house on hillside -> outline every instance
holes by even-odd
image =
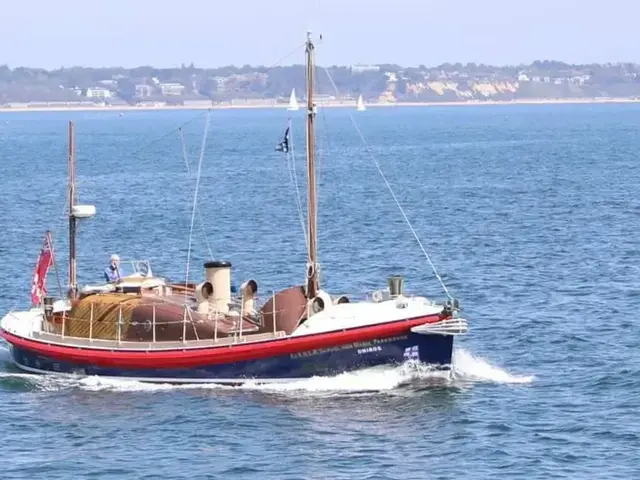
[[[179,83],[160,83],[159,86],[162,96],[180,96],[184,94],[185,90],[185,86]]]
[[[111,98],[113,94],[110,90],[102,87],[90,87],[85,90],[85,97],[90,98],[98,99],[102,99]]]

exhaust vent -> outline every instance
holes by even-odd
[[[389,291],[391,298],[395,298],[395,297],[403,295],[403,288],[404,280],[402,276],[390,276],[388,280]]]

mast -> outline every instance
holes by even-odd
[[[76,274],[76,218],[74,214],[74,208],[76,199],[75,186],[75,130],[74,123],[70,120],[68,130],[68,145],[69,149],[68,168],[69,180],[68,191],[69,197],[68,201],[69,205],[69,211],[68,215],[69,219],[69,296],[72,300],[76,298],[77,285]]]
[[[316,228],[317,224],[315,170],[314,134],[315,104],[313,100],[314,70],[314,45],[311,39],[311,32],[307,32],[306,55],[307,70],[306,74],[307,86],[307,127],[306,131],[307,151],[308,191],[308,252],[309,256],[307,268],[307,298],[311,299],[315,297],[319,289],[318,269],[319,265],[317,261],[317,235]]]

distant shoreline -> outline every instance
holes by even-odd
[[[232,105],[227,104],[201,105],[124,105],[102,106],[98,105],[60,106],[10,107],[0,107],[0,113],[35,112],[101,111],[118,112],[163,110],[236,110],[259,109],[287,109],[287,104],[258,103],[244,105],[240,104]],[[488,100],[482,101],[418,102],[376,103],[365,104],[367,108],[416,107],[459,106],[508,105],[581,104],[628,103],[640,103],[640,99],[621,97],[599,97],[597,98],[569,98],[547,99],[522,99],[507,101]],[[356,103],[355,102],[323,102],[318,104],[319,107],[338,108],[350,108],[355,109]],[[299,109],[304,110],[304,105]]]

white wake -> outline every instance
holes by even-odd
[[[518,375],[512,374],[504,369],[491,364],[486,359],[476,356],[464,349],[460,348],[454,350],[452,362],[453,364],[454,377],[463,381],[500,383],[507,384],[511,383],[518,384],[532,383],[535,377],[531,375]]]
[[[496,366],[462,348],[456,348],[453,355],[453,367],[451,372],[436,371],[422,364],[410,362],[397,366],[379,366],[327,377],[314,377],[307,379],[271,384],[260,384],[256,382],[249,382],[239,387],[197,383],[176,385],[147,383],[130,380],[96,377],[79,377],[0,372],[0,382],[20,381],[33,385],[37,390],[50,391],[78,388],[88,391],[153,392],[170,390],[201,389],[219,390],[240,389],[279,393],[296,392],[304,392],[315,393],[386,392],[428,384],[452,387],[477,383],[522,384],[531,383],[535,377],[530,375],[515,375],[502,368]]]

